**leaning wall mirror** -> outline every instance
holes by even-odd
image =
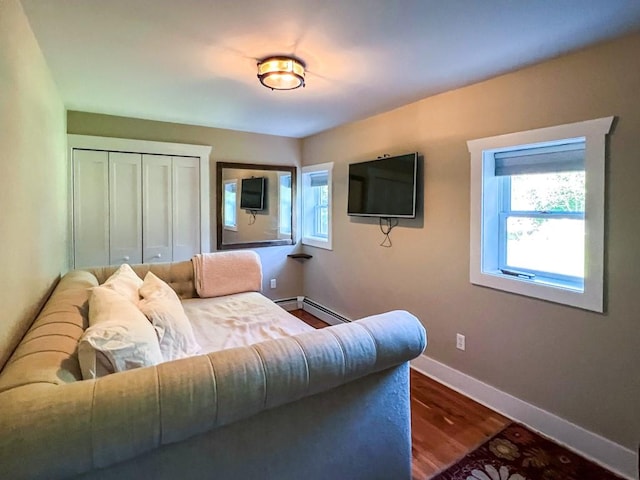
[[[296,167],[218,162],[216,172],[217,249],[219,250],[281,245],[290,245],[294,243],[294,230],[296,183]]]

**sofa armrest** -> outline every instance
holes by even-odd
[[[110,375],[99,379],[58,386],[37,386],[40,395],[23,400],[18,388],[4,393],[0,399],[6,407],[0,417],[0,475],[7,478],[59,478],[109,466],[138,456],[164,445],[174,443],[284,404],[330,389],[359,378],[406,362],[420,354],[426,346],[426,333],[419,321],[407,312],[398,311],[370,317],[351,323],[252,345],[170,362],[151,367]],[[26,432],[19,443],[11,438],[12,432]]]

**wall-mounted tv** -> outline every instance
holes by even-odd
[[[390,157],[386,157],[359,163],[349,164],[348,203],[347,215],[358,216],[398,218],[416,218],[416,188],[418,157],[418,152]]]
[[[254,177],[250,178],[244,178],[241,182],[241,187],[240,208],[247,210],[258,211],[264,209],[265,183],[265,177]]]

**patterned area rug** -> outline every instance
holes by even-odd
[[[622,478],[608,471],[588,460],[548,440],[518,424],[511,424],[498,434],[449,468],[431,480],[617,480]]]

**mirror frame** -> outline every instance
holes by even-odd
[[[294,245],[296,242],[295,221],[296,217],[297,191],[296,187],[297,181],[297,170],[296,166],[275,165],[267,164],[253,164],[243,163],[217,162],[216,167],[216,236],[217,250],[225,250],[247,248],[252,248],[287,245]],[[286,239],[268,240],[255,242],[222,244],[223,222],[223,201],[222,174],[224,168],[232,169],[282,171],[291,173],[291,190],[292,200],[291,204],[292,208],[291,214],[292,218],[291,225],[291,239]]]

